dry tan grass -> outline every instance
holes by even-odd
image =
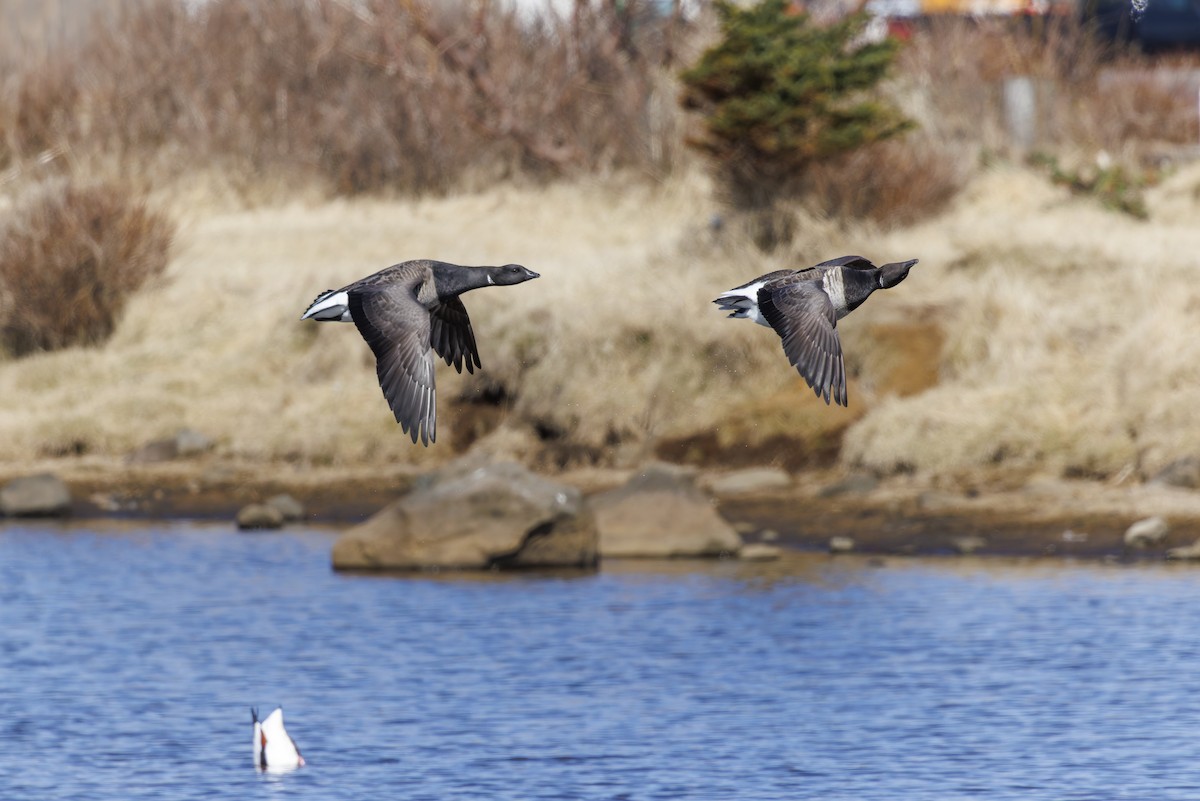
[[[1152,196],[1149,224],[1103,210],[1093,202],[1071,199],[1024,171],[990,173],[954,211],[939,221],[895,235],[895,242],[937,242],[935,256],[923,258],[919,280],[905,285],[947,305],[948,339],[943,356],[943,385],[920,396],[886,401],[848,434],[843,459],[885,472],[911,468],[927,474],[949,476],[995,467],[1085,476],[1148,475],[1180,455],[1200,451],[1200,430],[1192,410],[1200,407],[1200,339],[1192,336],[1200,310],[1196,254],[1200,249],[1200,230],[1170,214],[1154,219],[1160,203],[1170,210],[1200,186],[1200,173],[1193,167]]]
[[[947,213],[920,226],[887,232],[808,221],[794,250],[767,258],[707,228],[712,207],[707,182],[693,174],[654,188],[638,182],[557,183],[543,189],[500,188],[477,194],[409,202],[359,200],[194,216],[186,220],[164,282],[134,298],[108,346],[38,355],[0,366],[0,459],[11,462],[75,453],[118,455],[187,425],[215,436],[221,456],[309,465],[429,464],[453,457],[456,434],[477,423],[456,399],[490,393],[502,401],[490,424],[578,447],[609,462],[643,456],[659,441],[727,428],[739,438],[778,436],[782,419],[851,419],[842,459],[884,472],[907,468],[937,480],[997,469],[1101,476],[1150,473],[1174,457],[1200,449],[1200,340],[1191,335],[1200,306],[1196,276],[1200,237],[1191,221],[1200,202],[1200,171],[1179,174],[1151,195],[1149,223],[1117,215],[1025,171],[994,171],[972,185]],[[474,264],[517,261],[544,274],[529,284],[474,293],[466,299],[477,329],[485,371],[473,378],[439,369],[440,443],[419,449],[400,434],[378,390],[369,351],[351,326],[299,322],[298,315],[315,294],[401,259],[425,255]],[[850,418],[820,406],[816,418],[798,409],[813,400],[785,364],[777,338],[761,327],[724,319],[709,302],[715,294],[768,269],[856,251],[877,259],[922,258],[906,283],[873,299],[840,326],[854,383]],[[945,328],[938,387],[907,397],[891,397],[874,335],[931,313]],[[790,392],[798,414],[781,414]]]
[[[203,216],[185,222],[165,284],[134,299],[110,344],[102,350],[73,350],[7,363],[0,372],[0,459],[15,460],[57,453],[120,453],[186,425],[209,432],[228,456],[336,464],[416,462],[446,458],[455,427],[454,397],[469,390],[468,379],[440,369],[441,442],[431,450],[413,448],[395,427],[376,384],[370,353],[353,327],[298,322],[298,315],[317,293],[406,258],[434,257],[472,264],[520,261],[542,272],[544,277],[525,286],[475,293],[467,299],[481,345],[485,381],[503,383],[517,424],[545,426],[587,443],[686,426],[698,398],[735,393],[737,378],[726,367],[745,352],[774,356],[775,344],[721,327],[719,315],[708,316],[710,296],[760,267],[680,259],[677,249],[681,236],[707,217],[707,186],[698,180],[657,188],[634,184],[559,184],[540,190],[506,188],[456,198],[408,202],[351,201]]]

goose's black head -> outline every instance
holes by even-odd
[[[510,264],[490,269],[489,276],[495,285],[514,285],[539,277],[539,274],[517,264]]]
[[[911,267],[917,263],[918,259],[914,259],[905,262],[884,264],[879,270],[879,282],[881,287],[886,289],[893,287],[902,281],[907,277]]]

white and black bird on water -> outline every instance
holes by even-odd
[[[773,329],[781,338],[785,355],[818,397],[843,406],[847,405],[846,375],[837,322],[862,304],[875,290],[892,288],[905,279],[917,259],[877,267],[864,257],[851,255],[827,261],[805,269],[773,271],[721,294],[714,302],[732,318],[748,319]]]
[[[295,743],[284,727],[282,707],[278,707],[260,722],[257,709],[251,707],[253,730],[253,751],[255,766],[261,770],[272,771],[293,769],[304,765],[305,761]]]
[[[336,290],[328,290],[320,294],[300,318],[321,321],[353,322],[375,355],[380,386],[397,422],[412,439],[426,445],[436,440],[436,399],[433,352],[461,373],[464,366],[471,373],[481,364],[471,322],[459,295],[481,287],[514,285],[536,278],[540,275],[518,264],[472,267],[431,260],[414,260],[397,264]]]

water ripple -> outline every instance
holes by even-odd
[[[480,799],[848,799],[1194,799],[1200,795],[1194,731],[1200,704],[1200,676],[1192,669],[1200,652],[1200,584],[1188,570],[1065,565],[965,567],[973,562],[895,561],[883,569],[853,560],[805,557],[780,567],[613,563],[597,576],[387,579],[333,574],[328,567],[330,536],[319,532],[251,536],[187,525],[103,531],[40,525],[0,529],[0,796],[4,799]],[[250,766],[249,708],[283,704],[309,766],[285,775],[259,775]]]

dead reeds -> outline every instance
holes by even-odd
[[[129,296],[150,279],[161,274],[166,267],[175,225],[162,215],[149,209],[143,199],[118,186],[102,184],[79,186],[57,178],[24,194],[0,225],[0,343],[12,356],[102,342],[112,334]]]
[[[218,0],[190,7],[172,0],[128,4],[111,18],[99,19],[77,47],[55,49],[0,87],[0,169],[28,160],[54,146],[70,151],[76,162],[119,154],[123,164],[166,171],[165,179],[215,166],[261,179],[279,173],[300,181],[323,181],[333,193],[437,191],[502,178],[630,169],[657,174],[669,170],[677,155],[673,94],[666,82],[683,20],[646,14],[647,3],[607,4],[577,3],[571,15],[524,15],[502,4],[437,4],[403,0],[345,3],[330,0],[296,3]]]

